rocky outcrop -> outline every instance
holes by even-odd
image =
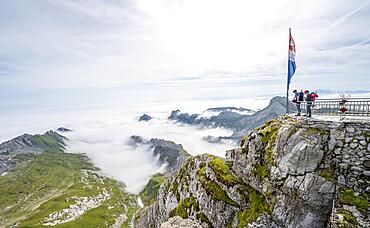
[[[188,157],[192,156],[186,152],[181,144],[177,144],[173,142],[162,139],[153,138],[149,140],[145,139],[140,136],[130,136],[130,144],[135,146],[144,145],[149,146],[153,151],[154,156],[159,157],[159,161],[161,164],[168,163],[167,169],[167,173],[171,175],[178,170]]]
[[[146,114],[143,114],[143,115],[139,117],[139,121],[148,121],[152,119],[152,117]]]
[[[70,132],[73,130],[63,127],[59,127],[57,130],[57,131],[62,132]]]
[[[54,212],[48,216],[45,220],[43,224],[45,226],[53,226],[70,222],[75,220],[83,215],[87,211],[99,207],[101,203],[111,198],[111,194],[104,189],[100,194],[96,196],[84,197],[77,197],[75,196],[65,200],[74,202],[76,203],[60,211]]]
[[[58,148],[63,149],[65,144],[64,141],[66,138],[53,131],[48,131],[42,135],[36,135],[24,134],[13,139],[0,144],[0,175],[4,173],[8,172],[14,169],[17,164],[22,161],[19,155],[30,154],[39,154],[43,152],[49,148]]]
[[[135,227],[158,227],[170,218],[175,216],[196,220],[204,227],[324,227],[330,223],[334,226],[360,227],[369,227],[370,223],[369,216],[369,197],[370,129],[370,122],[333,122],[308,119],[297,119],[289,117],[280,117],[267,122],[262,126],[254,130],[242,139],[240,148],[228,151],[225,159],[205,154],[190,158],[173,177],[162,184],[156,202],[152,205],[141,210],[135,220]]]
[[[202,226],[200,224],[195,221],[187,219],[184,219],[179,216],[174,216],[176,217],[171,218],[166,222],[161,225],[161,228],[202,228]]]
[[[165,141],[167,140],[153,138],[149,140],[145,139],[140,136],[131,136],[129,143],[134,146],[145,146],[149,147],[155,157],[157,157],[159,165],[167,165],[165,173],[158,173],[152,176],[147,184],[144,188],[139,195],[144,205],[147,206],[152,204],[156,201],[159,188],[162,182],[179,170],[179,169],[184,163],[191,155],[186,152],[182,146],[171,141]]]

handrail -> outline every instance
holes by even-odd
[[[329,98],[321,99],[322,98],[315,100],[317,101],[339,101],[342,99],[340,98]],[[360,101],[364,100],[365,101],[370,100],[370,98],[346,98],[347,101],[355,101],[362,100]]]
[[[351,98],[341,99],[334,98],[332,99],[318,99],[314,102],[313,102],[311,106],[313,114],[318,115],[329,115],[340,116],[342,120],[346,116],[353,116],[370,117],[370,98]],[[304,113],[307,109],[307,102],[301,102],[301,108]]]

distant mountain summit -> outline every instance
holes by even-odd
[[[152,117],[147,114],[143,114],[143,115],[139,117],[139,121],[148,121],[152,119]]]
[[[37,135],[24,134],[22,135],[0,144],[0,154],[6,153],[10,153],[14,154],[19,153],[40,153],[49,146],[56,145],[62,147],[65,145],[64,140],[66,139],[64,136],[60,135],[56,132],[51,130],[46,132],[46,133],[42,135],[36,134]]]
[[[40,154],[49,149],[63,149],[65,145],[64,141],[66,138],[53,131],[48,131],[42,135],[37,134],[37,135],[24,134],[15,138],[0,144],[0,175],[4,173],[8,172],[14,169],[18,163],[22,161],[23,157],[29,154]],[[18,155],[24,155],[22,156],[16,156]]]
[[[161,164],[168,163],[167,169],[167,173],[171,174],[172,173],[178,170],[180,166],[184,163],[187,158],[192,156],[186,152],[181,144],[177,144],[173,142],[162,139],[153,138],[149,140],[142,138],[144,137],[134,135],[130,137],[130,143],[135,146],[146,145],[153,149],[154,157],[159,156],[159,161]]]
[[[62,132],[70,132],[73,130],[63,127],[59,127],[57,130],[57,131]]]
[[[181,123],[209,127],[221,127],[233,130],[233,134],[229,139],[239,140],[241,136],[245,135],[249,131],[261,125],[268,120],[285,114],[286,110],[286,98],[277,96],[271,99],[269,105],[265,108],[259,111],[255,112],[249,109],[228,107],[221,108],[207,109],[209,110],[213,110],[221,111],[216,115],[214,115],[207,118],[204,117],[200,114],[196,114],[182,113],[178,110],[172,111],[168,119],[177,121]],[[290,109],[294,109],[294,105],[290,102]],[[251,114],[240,114],[241,111],[245,112],[249,112]]]

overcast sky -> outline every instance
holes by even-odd
[[[296,44],[297,54],[296,58],[297,70],[291,86],[299,88],[342,90],[370,89],[370,2],[362,0],[311,0],[307,1],[287,0],[275,1],[213,0],[0,0],[0,97],[2,106],[15,104],[22,105],[29,103],[66,102],[74,99],[83,102],[89,99],[91,94],[109,94],[133,96],[139,101],[146,96],[165,100],[172,95],[174,99],[198,97],[204,99],[235,97],[240,98],[256,95],[283,95],[286,81],[288,37],[288,28],[291,27]]]

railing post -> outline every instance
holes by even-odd
[[[335,116],[341,114],[340,108],[346,108],[345,114],[351,116],[356,116],[369,117],[370,115],[370,98],[349,98],[351,99],[346,99],[344,102],[338,99],[319,99],[314,102],[314,107],[312,108],[314,112],[314,114],[319,115],[333,115]],[[307,104],[306,102],[302,102],[302,111],[306,111],[307,109]]]

